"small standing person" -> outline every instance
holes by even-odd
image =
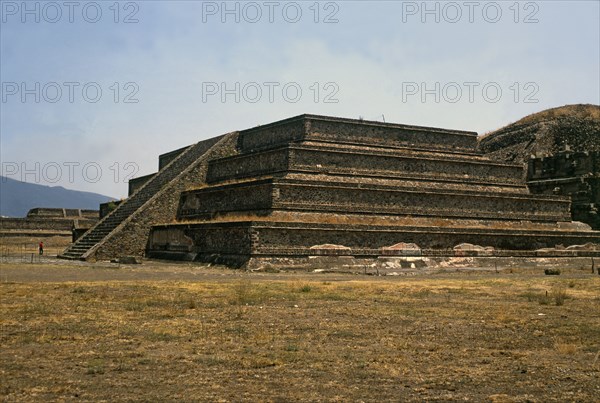
[[[43,255],[43,251],[44,245],[42,241],[40,241],[39,244],[39,255]]]

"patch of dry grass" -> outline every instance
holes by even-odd
[[[540,305],[535,297],[549,290],[565,290],[571,278],[549,278],[540,273],[535,276],[436,276],[393,281],[374,279],[351,281],[319,281],[318,277],[303,276],[297,279],[266,279],[247,275],[232,281],[178,282],[174,281],[0,284],[2,294],[0,316],[2,325],[0,363],[2,374],[0,393],[6,401],[88,400],[315,401],[493,400],[501,395],[506,401],[593,400],[600,389],[600,365],[594,359],[599,353],[600,313],[597,309],[600,279],[590,275],[568,290],[572,298],[565,304]]]

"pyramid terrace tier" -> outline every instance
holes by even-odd
[[[515,230],[511,229],[410,227],[374,225],[356,225],[247,221],[235,222],[184,224],[173,224],[153,227],[149,241],[147,255],[154,258],[209,261],[222,257],[241,262],[252,257],[268,256],[275,257],[291,257],[319,255],[318,246],[331,244],[344,246],[346,248],[331,251],[332,255],[349,255],[357,257],[375,257],[385,255],[385,249],[400,243],[415,243],[422,249],[424,255],[438,255],[451,252],[454,246],[464,243],[493,247],[496,256],[534,256],[549,252],[535,251],[544,248],[553,248],[558,245],[582,245],[588,243],[600,243],[600,232]],[[598,251],[584,252],[580,255],[599,255]]]
[[[288,172],[305,172],[309,173],[353,175],[357,177],[364,176],[399,177],[458,181],[466,183],[479,182],[517,186],[524,186],[522,166],[493,162],[474,157],[456,155],[445,153],[421,152],[408,149],[382,150],[362,150],[353,148],[320,146],[304,144],[295,144],[271,150],[213,160],[210,162],[207,175],[207,183],[216,183],[265,175],[282,175]]]
[[[463,190],[476,191],[482,193],[510,193],[531,194],[525,184],[500,184],[481,181],[474,179],[467,181],[445,179],[441,180],[435,177],[426,177],[422,176],[416,177],[369,174],[365,174],[362,176],[356,176],[350,173],[321,174],[317,173],[292,171],[284,174],[286,175],[263,176],[262,179],[274,177],[292,180],[313,181],[321,181],[335,183],[339,183],[358,184],[362,186],[369,185],[382,185],[394,187],[421,189],[430,189],[434,186],[436,189]],[[245,180],[226,182],[221,184],[240,182]]]
[[[242,131],[239,136],[238,147],[242,153],[273,148],[292,142],[304,140],[318,140],[334,142],[339,144],[349,142],[372,145],[419,147],[420,146],[439,149],[474,151],[477,143],[477,134],[473,132],[396,124],[310,115],[303,115]]]
[[[419,188],[381,185],[310,180],[297,180],[277,178],[271,178],[224,185],[211,186],[182,193],[178,210],[178,220],[200,220],[230,213],[242,213],[266,215],[275,210],[337,213],[341,214],[390,215],[494,219],[495,220],[521,220],[555,222],[560,221],[570,221],[570,203],[567,197],[534,195],[502,192],[493,193],[464,189],[444,189],[433,186]]]

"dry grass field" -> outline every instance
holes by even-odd
[[[600,276],[583,269],[564,270],[560,276],[544,276],[543,268],[489,272],[439,272],[407,277],[384,277],[309,273],[249,274],[216,268],[153,264],[151,277],[142,275],[147,267],[85,266],[53,261],[46,265],[4,262],[0,270],[1,310],[0,397],[4,401],[250,401],[271,402],[314,401],[496,401],[501,402],[598,401],[600,394]],[[81,280],[71,281],[76,270],[83,272]]]

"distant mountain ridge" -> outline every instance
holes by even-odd
[[[99,209],[99,204],[116,199],[111,197],[95,193],[66,189],[61,186],[48,186],[18,181],[7,177],[0,176],[0,215],[12,217],[24,217],[30,209],[38,207],[59,208],[88,209]]]

